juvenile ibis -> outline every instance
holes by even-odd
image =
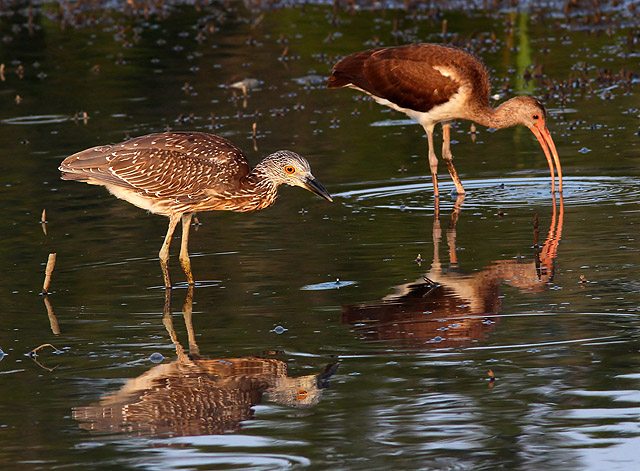
[[[439,195],[437,177],[437,158],[434,150],[433,133],[436,123],[443,123],[443,141],[442,154],[458,194],[465,194],[464,189],[454,167],[450,147],[450,121],[454,119],[470,120],[491,128],[499,129],[521,124],[527,126],[537,138],[547,158],[552,180],[551,191],[555,191],[554,162],[559,178],[558,190],[562,193],[562,171],[556,148],[546,124],[547,116],[545,108],[537,99],[527,96],[514,97],[495,108],[490,107],[490,79],[486,66],[475,56],[454,46],[422,43],[393,47],[377,48],[348,55],[336,64],[329,79],[328,88],[350,87],[368,94],[378,103],[404,113],[422,125],[428,137],[428,152],[435,196]]]

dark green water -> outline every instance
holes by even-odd
[[[514,8],[491,13],[463,6],[452,10],[351,10],[320,5],[248,9],[244,3],[200,4],[199,8],[166,4],[162,18],[153,10],[148,18],[123,9],[59,11],[57,4],[36,5],[30,14],[25,6],[3,7],[0,16],[0,63],[6,64],[0,87],[0,234],[0,347],[6,355],[0,362],[0,469],[271,469],[634,470],[640,457],[640,245],[638,241],[640,185],[640,29],[633,3],[601,4],[601,10]],[[68,155],[89,147],[166,129],[210,131],[214,130],[243,148],[253,165],[270,152],[287,147],[309,158],[314,174],[334,196],[333,205],[299,189],[283,188],[276,206],[256,213],[202,213],[189,241],[197,286],[189,293],[177,259],[179,230],[174,240],[170,269],[177,286],[166,299],[157,256],[168,222],[110,196],[103,188],[59,180],[58,164]],[[468,194],[459,208],[446,196],[436,218],[422,127],[348,90],[325,90],[325,80],[336,58],[373,45],[442,40],[442,20],[447,19],[447,38],[476,52],[488,64],[499,99],[525,91],[543,99],[566,179],[563,199],[552,199],[546,161],[533,135],[523,127],[491,132],[479,126],[474,142],[465,121],[453,128],[455,163]],[[47,255],[58,254],[47,306],[41,292]],[[261,82],[246,98],[223,85],[249,76]],[[441,165],[441,187],[445,196],[453,186]],[[44,347],[35,359],[24,354],[48,342],[60,350]],[[525,78],[541,64],[541,77]],[[165,357],[158,365],[150,359],[155,352]],[[39,218],[46,208],[46,234]]]

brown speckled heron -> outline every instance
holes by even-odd
[[[105,187],[113,195],[147,211],[169,217],[169,226],[159,254],[165,286],[171,287],[168,269],[169,245],[178,222],[182,220],[182,238],[179,258],[189,284],[194,284],[188,252],[188,236],[192,216],[199,211],[225,210],[243,212],[266,208],[276,202],[278,185],[285,184],[302,187],[330,201],[331,196],[312,174],[307,160],[292,151],[281,150],[266,157],[252,170],[242,151],[228,140],[216,135],[198,132],[166,132],[137,137],[118,144],[93,147],[67,157],[59,167],[63,180],[75,180]]]

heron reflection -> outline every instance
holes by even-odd
[[[551,222],[544,242],[540,246],[536,215],[533,234],[533,257],[527,261],[520,259],[497,260],[475,273],[465,274],[459,270],[456,246],[456,227],[464,197],[459,197],[454,206],[446,233],[449,262],[447,267],[440,259],[440,245],[443,233],[437,205],[434,217],[433,230],[433,260],[430,270],[417,281],[396,286],[395,292],[378,301],[342,306],[342,322],[351,324],[356,334],[366,341],[395,342],[403,346],[448,348],[483,339],[495,327],[502,302],[501,287],[503,283],[525,291],[540,291],[546,289],[554,277],[556,259],[562,231],[564,211],[561,195],[558,204],[554,198]]]
[[[324,388],[329,386],[328,380],[337,371],[338,363],[328,364],[320,373],[296,377],[288,376],[286,362],[273,358],[250,357],[209,359],[201,358],[192,324],[193,287],[189,287],[183,308],[183,315],[187,328],[189,347],[187,353],[178,340],[172,321],[171,308],[171,290],[166,291],[163,322],[176,349],[177,359],[171,363],[159,364],[140,376],[127,381],[121,389],[102,398],[97,404],[73,408],[73,418],[81,422],[81,427],[93,431],[145,435],[191,436],[222,433],[239,430],[243,421],[253,419],[253,407],[261,403],[264,394],[271,401],[293,407],[303,408],[317,404]]]

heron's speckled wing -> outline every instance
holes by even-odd
[[[246,158],[240,149],[224,138],[211,134],[195,132],[167,132],[138,137],[115,145],[99,146],[75,154],[64,160],[60,166],[64,179],[85,181],[89,183],[105,185],[114,185],[145,195],[152,195],[158,198],[170,198],[178,202],[195,202],[219,195],[229,194],[239,187],[240,181],[250,173],[251,169]]]

